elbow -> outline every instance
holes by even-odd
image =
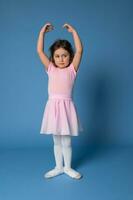
[[[82,49],[81,47],[80,52],[83,53],[83,48]]]
[[[83,50],[83,46],[82,43],[79,49],[79,50],[82,54]]]
[[[43,52],[42,50],[38,49],[37,50],[38,55],[39,54]]]
[[[82,45],[80,49],[81,53],[83,52],[83,47]]]
[[[82,54],[83,52],[83,47],[81,45],[78,49],[77,47],[77,52]]]
[[[81,48],[76,51],[78,54],[82,54],[83,52],[83,48]]]
[[[36,50],[38,54],[40,52],[41,51],[37,48]]]

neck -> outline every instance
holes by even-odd
[[[53,63],[56,68],[62,69],[67,68],[70,64],[70,63],[66,66],[61,68],[61,67],[58,66],[54,63]]]

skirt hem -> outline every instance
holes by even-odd
[[[63,136],[67,135],[72,136],[79,136],[79,134],[62,134],[58,133],[46,132],[40,132],[40,134],[45,135],[52,135],[50,134],[54,135],[58,135]]]

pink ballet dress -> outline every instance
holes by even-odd
[[[75,106],[72,98],[73,88],[75,80],[77,73],[74,68],[73,64],[71,63],[68,67],[64,68],[55,67],[53,63],[51,62],[50,61],[48,68],[46,71],[48,75],[48,99],[44,110],[42,122],[41,127],[40,134],[45,134],[64,135],[79,136],[79,131],[83,131],[83,129],[77,113],[76,106]]]

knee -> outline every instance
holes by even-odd
[[[61,146],[61,136],[55,135],[53,135],[53,137],[54,145]]]
[[[63,147],[71,147],[71,136],[62,136],[61,142]]]

